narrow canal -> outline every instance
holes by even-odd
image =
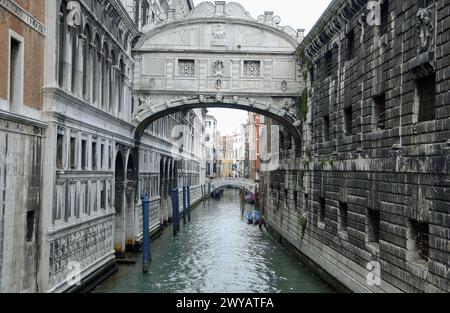
[[[142,274],[141,255],[138,256],[138,262],[134,265],[120,265],[119,271],[96,288],[93,292],[130,292],[199,293],[208,292],[233,293],[324,292],[334,292],[325,283],[311,273],[265,231],[256,226],[248,225],[241,219],[239,203],[239,193],[234,190],[226,190],[221,200],[208,200],[198,206],[192,213],[192,222],[188,225],[181,225],[181,230],[175,238],[170,228],[166,229],[161,236],[152,242],[152,260],[148,274]]]

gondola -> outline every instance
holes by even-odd
[[[259,222],[261,218],[261,213],[257,210],[251,210],[245,214],[245,218],[246,218],[248,224],[259,224]]]

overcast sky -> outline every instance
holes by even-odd
[[[333,0],[311,0],[307,1],[303,0],[237,0],[233,2],[241,3],[255,20],[266,11],[273,11],[275,15],[279,15],[281,19],[280,25],[285,26],[290,26],[296,29],[305,29],[306,35],[311,29],[331,2]],[[218,128],[222,135],[227,134],[232,134],[233,130],[238,128],[240,124],[247,122],[248,113],[244,111],[225,109],[208,109],[209,113],[215,116],[218,121]],[[203,1],[201,0],[194,0],[195,6]]]

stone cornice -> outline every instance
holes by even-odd
[[[187,26],[195,24],[203,24],[208,23],[215,24],[219,23],[228,24],[232,24],[245,25],[253,27],[264,30],[282,38],[289,42],[292,45],[293,49],[296,49],[298,45],[297,39],[280,29],[275,27],[260,23],[256,21],[252,21],[244,19],[221,17],[212,17],[208,18],[193,18],[162,24],[151,30],[145,34],[141,37],[133,50],[139,50],[140,47],[152,37],[165,31],[171,30],[178,27]]]
[[[345,29],[345,27],[366,4],[367,0],[334,0],[325,11],[299,46],[296,52],[299,58],[300,64],[305,64],[313,59],[323,48],[327,46],[328,41]]]

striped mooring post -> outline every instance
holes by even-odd
[[[191,199],[190,186],[187,186],[187,205],[188,219],[189,224],[191,221]]]
[[[143,226],[143,273],[148,273],[148,262],[151,261],[151,240],[149,231],[150,219],[150,200],[147,194],[142,194],[141,198],[142,202]]]
[[[173,230],[173,234],[176,235],[178,230],[177,223],[177,212],[179,212],[179,206],[178,189],[174,188],[173,190],[172,188],[172,218]]]
[[[185,185],[183,188],[183,223],[185,226],[186,222],[187,206],[187,188]]]

